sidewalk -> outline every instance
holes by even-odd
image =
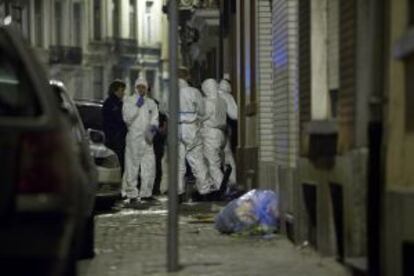
[[[195,206],[184,205],[180,221],[180,263],[183,267],[179,272],[170,274],[165,272],[166,256],[166,229],[167,213],[164,204],[147,210],[124,210],[109,214],[103,214],[96,217],[96,257],[92,260],[82,261],[79,265],[79,275],[88,275],[205,275],[272,275],[343,276],[348,275],[343,267],[330,259],[321,258],[309,248],[301,249],[294,247],[284,236],[276,235],[267,240],[258,237],[234,236],[221,235],[215,230],[208,213],[217,212],[219,206],[208,204],[199,204]]]

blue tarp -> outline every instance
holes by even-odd
[[[231,233],[239,233],[245,231],[249,231],[253,230],[264,234],[275,232],[278,227],[278,219],[279,215],[278,210],[278,201],[277,194],[270,190],[251,190],[240,197],[231,201],[215,218],[215,228],[222,233],[230,234]]]

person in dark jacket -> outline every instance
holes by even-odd
[[[154,184],[153,189],[153,195],[161,195],[161,183],[163,172],[162,163],[162,159],[164,155],[166,141],[167,135],[167,116],[163,113],[159,111],[159,127],[154,139],[153,143],[156,162],[156,175]],[[159,103],[156,101],[157,105]]]
[[[125,122],[123,121],[122,110],[123,104],[122,100],[124,96],[126,85],[123,81],[119,80],[114,80],[110,85],[108,91],[108,96],[103,105],[103,128],[106,138],[106,146],[114,151],[118,156],[121,167],[123,174],[124,168],[125,142],[127,132],[127,128]]]

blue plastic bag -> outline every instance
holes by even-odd
[[[231,201],[215,218],[215,227],[219,232],[228,234],[233,233],[238,233],[248,231],[265,234],[271,233],[276,231],[278,227],[278,219],[279,215],[278,210],[278,199],[276,193],[270,190],[251,190],[240,197]]]

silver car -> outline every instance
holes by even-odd
[[[121,194],[122,182],[121,167],[116,153],[110,149],[105,144],[105,136],[102,130],[102,102],[98,101],[84,100],[76,100],[75,102],[84,125],[88,132],[90,139],[90,150],[96,165],[98,173],[98,186],[96,196],[98,203],[104,203],[106,207],[113,205],[116,200],[120,198]]]

